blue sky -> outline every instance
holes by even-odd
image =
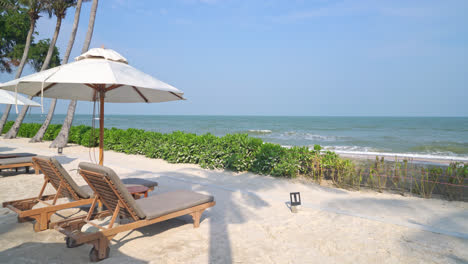
[[[309,0],[171,0],[164,1],[100,0],[91,48],[103,46],[116,50],[128,59],[131,65],[184,91],[188,101],[157,104],[106,104],[106,114],[173,114],[252,115],[427,116],[468,116],[468,1],[394,0],[390,1],[354,0],[345,1]],[[77,56],[81,50],[88,22],[91,3],[84,3],[77,38],[72,55]],[[57,45],[61,53],[65,52],[73,20],[74,10],[69,10]],[[51,38],[56,19],[41,18],[38,25],[39,38]],[[91,113],[91,103],[79,102],[77,113]],[[65,113],[68,101],[58,103],[57,113]],[[0,81],[7,81],[14,76],[1,73]],[[24,74],[32,73],[29,68]],[[33,113],[41,112],[36,108]]]

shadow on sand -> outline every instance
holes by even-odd
[[[87,244],[74,248],[67,248],[64,241],[61,243],[53,243],[27,242],[0,252],[0,263],[87,263],[89,252],[93,246]],[[175,218],[156,224],[136,229],[128,232],[121,237],[113,238],[110,247],[110,254],[109,258],[99,263],[148,263],[148,262],[128,256],[119,251],[119,248],[132,241],[146,237],[153,237],[157,240],[157,235],[161,234],[169,230],[185,225],[192,225],[192,223],[188,223],[187,219]],[[57,241],[57,236],[62,240],[62,235],[53,230],[44,231],[39,233],[34,233],[32,223],[16,223],[16,221],[8,223],[12,227],[6,229],[2,236],[8,233],[25,235],[30,239],[35,240],[39,239],[44,241],[47,236],[47,240]]]
[[[52,156],[56,159],[63,165],[71,163],[76,160],[78,159],[76,158],[71,158],[67,156],[61,155],[55,155],[57,156]]]
[[[88,263],[89,261],[88,255],[90,248],[85,246],[70,249],[65,247],[65,243],[49,243],[27,242],[15,247],[0,252],[0,263],[10,263],[14,264],[19,263],[71,263],[69,264],[78,263]],[[111,245],[111,256],[112,257],[98,263],[135,263],[142,264],[149,263],[126,255],[117,250],[113,250]]]
[[[16,148],[5,147],[0,147],[0,152],[12,151]]]

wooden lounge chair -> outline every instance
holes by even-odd
[[[60,210],[91,204],[93,201],[94,191],[88,186],[78,186],[69,174],[55,158],[49,157],[42,157],[38,156],[32,158],[34,165],[38,167],[44,174],[44,183],[38,195],[38,196],[26,199],[4,202],[3,206],[17,213],[19,222],[35,220],[34,229],[36,232],[45,230],[54,227],[50,225],[50,217],[55,213]],[[129,186],[142,185],[146,187],[150,190],[154,190],[154,187],[157,186],[157,182],[134,178],[124,179]],[[49,182],[57,192],[52,195],[43,195],[44,190]],[[61,204],[56,204],[57,199],[62,197],[69,198],[72,202]],[[34,209],[32,208],[39,203],[45,205],[45,207]]]
[[[89,163],[83,162],[79,164],[79,172],[95,192],[94,200],[88,215],[84,217],[77,217],[73,219],[64,220],[56,224],[55,228],[77,244],[87,243],[93,245],[89,255],[91,261],[99,261],[109,257],[109,241],[118,233],[157,223],[166,220],[184,215],[190,214],[194,221],[194,228],[199,227],[200,218],[204,210],[215,205],[213,196],[205,195],[190,191],[177,191],[159,194],[137,200],[134,200],[113,170],[109,168]],[[91,222],[93,218],[93,209],[99,200],[108,208],[107,215],[113,215],[107,227],[98,226]],[[81,227],[88,224],[98,228],[99,231],[92,233],[81,233]],[[114,227],[114,223],[118,216],[128,219],[131,222]]]
[[[5,158],[1,158],[0,161],[0,171],[3,169],[16,169],[16,170],[21,167],[25,167],[27,172],[29,172],[29,167],[33,167],[35,171],[35,174],[39,174],[39,168],[34,165],[32,161],[32,156],[25,156],[23,157]]]
[[[49,157],[33,157],[33,162],[44,174],[44,183],[38,195],[38,196],[26,199],[4,202],[3,206],[17,213],[19,222],[35,220],[34,229],[36,232],[48,229],[50,221],[50,217],[59,210],[71,208],[89,204],[93,202],[92,195],[92,190],[79,187],[67,172],[56,159]],[[50,183],[57,192],[51,195],[43,195],[45,188]],[[57,198],[65,197],[74,201],[63,204],[56,204]],[[45,207],[34,209],[32,207],[40,203],[46,206]]]
[[[7,154],[0,154],[0,159],[12,158],[23,157],[28,157],[37,156],[36,154],[30,153],[9,153]]]

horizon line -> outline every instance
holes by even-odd
[[[403,117],[410,118],[408,117],[435,118],[433,117],[440,118],[468,118],[468,116],[451,116],[419,115],[266,115],[244,114],[184,114],[106,114],[105,116],[119,115],[120,116],[208,116],[231,117],[290,117],[397,117],[395,118]],[[30,113],[27,115],[47,115],[47,113]],[[75,113],[75,115],[92,115],[90,112],[89,114],[83,113]],[[66,113],[55,113],[55,115],[66,115]],[[15,113],[10,113],[10,115],[18,115]]]

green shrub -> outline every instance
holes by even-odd
[[[97,147],[99,144],[99,129],[90,129],[86,131],[82,136],[79,144],[86,147]]]
[[[21,137],[30,138],[34,136],[40,128],[41,126],[41,124],[33,123],[24,123],[23,125],[22,123],[18,131],[18,137]]]
[[[286,154],[286,148],[282,147],[277,144],[268,143],[264,143],[260,148],[256,154],[255,159],[252,166],[252,171],[256,173],[263,174],[272,174],[273,170],[278,164],[281,160],[282,156]],[[275,176],[280,176],[276,174]]]
[[[81,144],[82,139],[88,130],[91,130],[91,127],[83,125],[78,125],[80,126],[72,126],[70,129],[68,142],[70,143]]]
[[[50,124],[44,135],[43,140],[51,141],[55,139],[59,133],[61,129],[62,125],[56,124]]]
[[[2,134],[4,134],[8,132],[13,125],[14,123],[14,121],[7,121],[4,126],[2,132]]]

